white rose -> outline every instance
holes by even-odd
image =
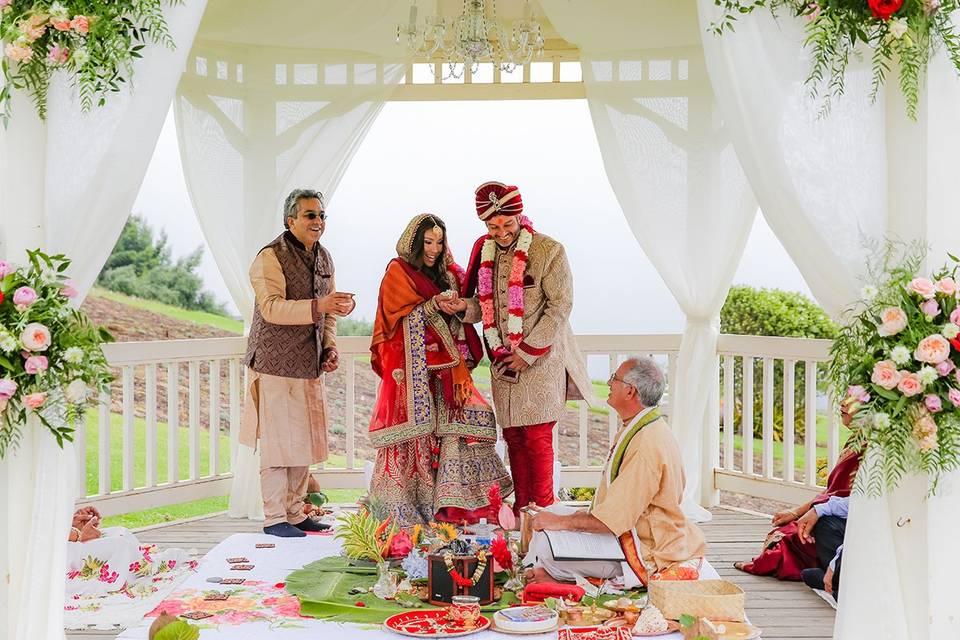
[[[883,430],[890,426],[890,418],[888,414],[884,413],[875,413],[873,416],[873,426],[878,429]]]
[[[908,25],[906,20],[901,18],[896,20],[890,20],[888,28],[891,35],[896,39],[900,39],[908,30]]]
[[[82,349],[78,347],[70,347],[64,351],[63,359],[70,364],[80,364],[83,360],[84,353]]]
[[[44,325],[40,323],[29,323],[24,329],[20,337],[21,344],[29,351],[44,351],[51,345],[51,335],[49,329]]]
[[[909,363],[912,357],[910,350],[906,347],[902,345],[898,345],[891,350],[890,357],[897,365],[904,365]]]
[[[945,324],[942,328],[940,333],[949,340],[950,339],[956,338],[959,333],[960,335],[960,327],[952,323]]]
[[[933,383],[938,379],[939,375],[935,368],[928,366],[922,366],[917,375],[921,383],[925,386]]]
[[[81,68],[89,61],[90,55],[87,49],[82,47],[73,51],[70,59],[76,68]]]
[[[865,285],[861,290],[861,297],[868,301],[873,300],[877,296],[878,292],[877,286],[869,285]]]
[[[75,379],[67,385],[64,392],[68,402],[75,404],[79,404],[86,401],[88,394],[88,389],[86,383],[80,379]]]

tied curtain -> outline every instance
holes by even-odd
[[[248,323],[252,316],[254,301],[247,270],[260,249],[283,230],[282,203],[293,188],[315,188],[324,193],[327,208],[345,169],[408,66],[403,48],[395,43],[395,27],[407,19],[410,4],[404,0],[323,1],[306,4],[289,0],[271,3],[268,11],[260,0],[210,0],[174,102],[180,151],[188,190],[201,227],[232,298]],[[232,465],[234,478],[230,499],[230,516],[263,519],[259,474],[259,454],[249,447],[235,444]]]
[[[75,91],[61,74],[54,78],[48,96],[47,122],[37,119],[29,97],[14,90],[11,124],[0,133],[0,258],[19,264],[26,263],[26,250],[39,247],[49,253],[65,252],[73,261],[70,271],[81,297],[86,295],[101,269],[123,227],[140,186],[206,2],[202,0],[164,9],[171,35],[179,47],[175,50],[149,45],[135,66],[132,89],[109,95],[107,105],[82,115]],[[24,436],[17,451],[0,462],[0,498],[6,506],[5,521],[0,529],[0,610],[0,627],[3,637],[42,640],[64,638],[63,618],[66,542],[76,497],[86,495],[85,451],[66,442],[63,450],[34,416],[23,427]]]
[[[716,464],[719,415],[717,342],[719,334],[719,313],[741,257],[757,208],[730,141],[730,130],[720,112],[708,78],[695,7],[692,1],[664,0],[635,1],[625,0],[542,0],[543,9],[562,37],[580,47],[586,93],[608,179],[640,246],[657,269],[687,317],[674,380],[668,380],[674,414],[668,417],[682,451],[686,478],[683,511],[695,521],[710,520],[710,513],[700,505],[714,503],[712,469]]]

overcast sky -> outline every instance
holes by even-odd
[[[425,211],[439,215],[447,224],[451,246],[460,264],[467,262],[470,245],[484,231],[473,210],[473,188],[487,179],[519,185],[527,212],[537,229],[563,242],[575,277],[575,302],[571,320],[577,334],[666,333],[682,331],[683,317],[673,298],[632,234],[606,178],[586,100],[559,101],[457,102],[388,102],[357,153],[327,209],[330,216],[322,242],[331,252],[336,262],[338,289],[357,293],[357,318],[373,318],[379,281],[401,231],[412,216]],[[154,230],[165,230],[176,258],[205,243],[184,185],[172,114],[165,124],[133,211],[144,216]],[[810,293],[800,274],[759,214],[734,282]],[[208,249],[201,270],[208,289],[235,310]]]

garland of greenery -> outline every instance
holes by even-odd
[[[95,105],[104,106],[107,93],[116,92],[133,76],[133,64],[148,42],[161,44],[171,49],[175,47],[162,11],[163,4],[181,4],[181,0],[0,0],[0,39],[3,43],[2,70],[4,85],[0,91],[0,116],[5,126],[9,123],[11,91],[15,89],[28,91],[40,118],[45,119],[48,90],[53,72],[68,73],[78,91],[82,111],[87,112]]]
[[[907,115],[915,121],[919,90],[930,58],[940,45],[944,46],[953,65],[960,73],[960,38],[951,19],[951,13],[960,7],[958,0],[713,0],[722,10],[722,18],[710,26],[717,35],[733,30],[738,15],[753,13],[756,8],[767,7],[776,15],[778,10],[785,9],[807,21],[805,45],[812,49],[813,61],[806,83],[813,97],[823,97],[821,116],[829,112],[831,99],[843,95],[845,88],[845,73],[851,56],[859,56],[858,45],[864,44],[871,49],[872,75],[871,99],[875,100],[892,65],[899,61],[899,84],[906,101]]]

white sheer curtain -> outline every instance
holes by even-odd
[[[249,322],[254,302],[247,269],[260,248],[282,231],[281,206],[286,193],[297,187],[319,188],[325,195],[333,229],[338,210],[330,205],[336,186],[377,115],[406,70],[406,61],[395,41],[395,26],[407,18],[409,3],[404,0],[367,0],[349,3],[326,1],[309,4],[283,2],[265,13],[259,0],[212,0],[201,27],[176,98],[175,111],[185,177],[197,216],[221,273],[241,313]],[[258,454],[241,444],[233,461],[234,481],[229,502],[232,517],[263,518]],[[289,30],[291,16],[308,29]]]
[[[716,463],[719,416],[717,341],[719,333],[719,313],[743,251],[756,209],[711,91],[699,38],[696,8],[692,1],[662,0],[651,1],[607,0],[600,2],[546,0],[542,3],[550,20],[564,38],[580,46],[587,96],[608,178],[636,238],[687,316],[675,379],[669,381],[673,412],[670,420],[683,454],[687,485],[683,506],[686,515],[697,520],[709,520],[711,514],[699,505],[713,501],[711,470]]]
[[[78,290],[85,295],[99,272],[129,214],[205,5],[203,1],[165,10],[172,37],[181,46],[175,51],[150,46],[135,67],[134,91],[111,95],[107,107],[82,115],[75,94],[62,77],[55,80],[48,95],[48,121],[43,125],[34,116],[28,99],[16,94],[12,122],[0,141],[3,164],[0,213],[3,217],[3,259],[23,263],[26,249],[41,247],[50,252],[63,252],[73,259],[71,270]],[[65,539],[77,491],[76,451],[69,443],[61,450],[45,429],[32,417],[24,427],[26,434],[17,453],[1,462],[6,510],[4,545],[1,551],[10,585],[4,605],[8,638],[63,638],[62,614],[66,557]]]

